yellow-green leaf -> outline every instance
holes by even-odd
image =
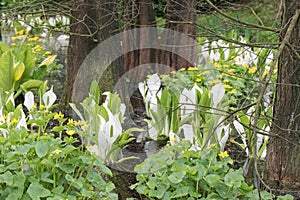
[[[25,70],[25,66],[23,62],[19,62],[15,64],[14,67],[14,80],[17,81],[21,78]]]
[[[50,56],[43,61],[39,66],[40,67],[41,66],[45,66],[43,65],[48,66],[53,63],[55,59],[57,56],[58,55],[52,55]]]
[[[0,90],[5,91],[10,91],[13,87],[13,59],[11,51],[7,51],[0,56]]]

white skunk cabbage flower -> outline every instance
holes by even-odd
[[[33,106],[34,108],[34,94],[30,91],[26,93],[25,96],[24,105],[29,111],[32,110]]]
[[[47,109],[48,109],[53,105],[57,98],[57,97],[53,91],[53,85],[50,90],[46,92],[43,96],[43,101],[46,108]]]

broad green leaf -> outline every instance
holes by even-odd
[[[6,44],[2,42],[0,42],[0,54],[1,54],[5,52],[10,50],[10,47]]]
[[[43,141],[38,141],[36,145],[35,146],[35,150],[38,157],[40,158],[44,157],[47,153],[49,149],[48,145],[49,144]]]
[[[43,61],[42,62],[39,66],[39,67],[43,66],[47,66],[47,67],[52,64],[57,56],[58,55],[52,55],[50,56]]]
[[[58,166],[60,169],[66,173],[70,174],[70,173],[74,172],[75,168],[75,166],[73,165],[67,165],[63,163],[59,163]]]
[[[220,176],[215,174],[210,174],[206,176],[205,175],[204,179],[210,187],[214,187],[218,182],[220,180]]]
[[[44,65],[37,68],[34,68],[33,72],[31,76],[32,79],[40,80],[44,80],[43,79],[47,74],[48,73],[47,70],[47,66]]]
[[[242,177],[242,172],[240,168],[239,171],[238,169],[237,171],[231,170],[225,175],[224,180],[226,185],[230,187],[237,188],[241,187],[242,183],[244,179],[243,175]]]
[[[21,82],[24,82],[30,79],[31,79],[31,74],[33,69],[35,65],[36,60],[36,56],[34,55],[30,46],[28,46],[24,52],[24,57],[23,62],[25,66],[25,70],[22,77]]]
[[[13,183],[13,175],[10,171],[6,171],[5,173],[0,175],[0,183],[6,183],[8,185],[12,185]]]
[[[2,88],[2,91],[10,91],[12,88],[13,90],[13,75],[14,71],[13,66],[13,60],[11,51],[7,51],[0,56],[0,91]]]
[[[39,80],[29,80],[25,82],[20,85],[20,89],[21,88],[24,90],[22,91],[26,91],[33,88],[38,88],[44,84],[44,82]]]
[[[25,66],[23,62],[19,62],[15,64],[14,69],[14,81],[18,81],[22,76],[25,70]]]
[[[94,97],[95,101],[95,102],[99,102],[100,94],[100,89],[98,84],[97,81],[94,80],[91,85],[90,88],[90,95],[92,95]]]
[[[82,196],[84,197],[88,197],[86,198],[90,197],[90,198],[95,195],[95,192],[91,191],[92,190],[87,190],[83,188],[80,190]]]
[[[183,179],[186,173],[186,171],[177,171],[179,172],[175,172],[171,173],[168,177],[168,180],[171,181],[171,182],[176,184],[181,182]]]
[[[181,187],[179,187],[173,192],[174,196],[173,194],[172,198],[178,198],[188,196],[190,188],[189,186],[185,186]]]
[[[42,197],[47,197],[51,195],[51,193],[48,189],[44,188],[41,184],[37,182],[32,182],[34,183],[31,183],[27,190],[27,192],[33,200],[39,200],[41,196]]]
[[[63,186],[59,186],[55,188],[51,191],[55,194],[59,194],[58,195],[63,193],[64,189]]]
[[[50,178],[52,178],[51,173],[47,172],[43,172],[41,175],[41,180],[47,183],[49,183],[53,184],[54,183],[53,179]]]

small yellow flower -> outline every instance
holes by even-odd
[[[256,72],[257,70],[257,68],[255,67],[253,67],[249,69],[249,73],[252,74]]]
[[[176,74],[176,71],[171,71],[170,73],[174,75]]]
[[[8,115],[4,115],[4,119],[7,120],[8,119]]]
[[[216,62],[215,64],[214,62],[214,66],[219,69],[220,68],[222,68],[221,64]]]
[[[245,69],[249,67],[249,65],[245,63],[244,65],[243,63],[243,66]]]
[[[81,128],[84,130],[88,130],[89,126],[87,123],[83,123],[85,124],[82,124]]]
[[[34,105],[29,108],[30,110],[34,110],[36,107],[36,105]]]
[[[190,67],[186,70],[191,71],[195,71],[199,69],[195,67],[194,67]]]
[[[56,149],[51,153],[59,154],[63,151],[62,150]]]
[[[169,77],[169,75],[163,74],[161,75],[160,76],[161,79],[168,77]]]
[[[236,89],[232,89],[229,93],[230,94],[236,94],[237,90],[236,92]]]
[[[48,110],[43,111],[46,113],[44,114],[47,114],[51,111]]]
[[[185,71],[187,69],[185,68],[181,68],[177,71]]]
[[[71,125],[75,125],[75,121],[72,119],[68,119],[68,123],[66,124]]]
[[[43,105],[39,105],[41,106],[38,108],[43,109],[45,109],[47,107]]]
[[[220,152],[218,155],[222,158],[228,157],[229,156],[227,151],[223,151],[225,152]]]
[[[19,35],[17,36],[15,36],[11,37],[12,41],[19,40],[23,38],[23,36]]]
[[[215,144],[211,144],[211,147],[216,148],[217,148],[217,144],[213,143]]]
[[[54,116],[54,119],[60,119],[64,117],[64,113],[63,115],[60,111],[58,114],[57,112]]]
[[[201,82],[203,80],[200,78],[198,78],[194,81],[197,83]]]
[[[24,35],[25,31],[23,30],[19,30],[21,31],[17,31],[16,34],[19,35]]]
[[[263,76],[265,76],[269,74],[269,70],[265,70],[263,74]]]
[[[153,74],[148,74],[146,77],[146,79],[149,79],[152,75]]]
[[[47,51],[43,53],[43,56],[50,55],[52,53],[49,51]]]
[[[46,136],[49,134],[46,132],[43,134]]]
[[[15,43],[11,43],[11,46],[16,46],[18,44]]]
[[[9,122],[9,126],[11,126],[18,123],[19,121],[18,120],[14,118],[15,119],[13,119]]]
[[[222,81],[217,79],[212,82],[214,84],[220,83]]]
[[[36,36],[32,38],[28,38],[28,41],[35,41],[39,40],[39,37]]]
[[[231,89],[233,87],[227,84],[223,84],[224,89]]]
[[[230,69],[229,68],[228,73],[233,73],[234,71],[234,69]]]
[[[93,149],[93,146],[89,145],[91,146],[87,146],[86,148],[89,152],[90,151]]]
[[[76,133],[75,132],[74,130],[67,130],[66,133],[70,136],[71,136]]]
[[[36,51],[41,51],[42,50],[42,46],[41,45],[37,45],[32,48],[32,49]]]

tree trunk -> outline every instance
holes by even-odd
[[[101,1],[97,0],[74,0],[70,29],[70,39],[68,52],[67,69],[67,77],[65,83],[65,89],[63,94],[62,103],[66,106],[69,101],[82,101],[85,96],[86,90],[82,95],[78,93],[74,94],[74,82],[80,67],[83,62],[89,54],[97,45],[111,36],[117,34],[118,26],[118,18],[116,10],[118,6],[116,0],[112,0],[108,1],[104,0]],[[114,83],[117,78],[118,66],[119,60],[113,62],[100,78],[98,76],[96,81],[100,80],[100,88],[102,92],[112,89]],[[96,53],[100,56],[93,57],[97,66],[98,58],[107,58],[105,57],[111,55],[115,52],[110,52],[109,49],[105,49],[106,55],[102,55],[101,49]],[[79,80],[87,83],[82,84],[90,84],[92,80]],[[96,70],[95,66],[91,66],[91,70]],[[74,100],[74,95],[77,95],[76,100]]]
[[[274,118],[271,129],[271,133],[279,136],[270,138],[267,149],[266,164],[266,178],[271,181],[273,187],[277,189],[300,189],[300,130],[300,79],[300,61],[299,57],[300,51],[300,21],[298,17],[296,25],[292,31],[288,45],[286,45],[279,59],[278,66],[278,76],[274,108]],[[292,18],[295,15],[297,8],[299,13],[300,5],[299,0],[287,0],[283,2],[282,19],[282,24],[281,41],[285,37]]]
[[[94,20],[96,11],[92,4],[90,0],[74,0],[72,4],[73,6],[71,14],[73,15],[70,21],[70,38],[68,50],[67,67],[67,73],[64,90],[61,101],[62,105],[67,105],[70,101],[72,96],[73,86],[77,73],[83,61],[93,48],[95,48],[97,44],[94,40],[96,36],[97,30],[97,25]]]
[[[167,6],[166,21],[167,23],[165,27],[167,31],[163,34],[162,41],[167,41],[168,44],[173,44],[173,47],[171,47],[170,51],[163,51],[160,55],[160,63],[164,65],[168,66],[176,70],[184,67],[185,68],[197,65],[198,60],[197,47],[194,40],[197,34],[197,29],[195,25],[196,17],[196,8],[197,0],[170,0],[167,2]],[[179,37],[174,37],[174,34],[170,35],[171,32],[169,30],[173,30],[182,33],[192,39],[188,41],[184,38]],[[188,61],[180,56],[184,54],[189,55]]]
[[[153,7],[153,2],[148,0],[138,0],[136,1],[126,1],[123,6],[124,10],[123,16],[124,28],[123,26],[124,31],[133,30],[124,35],[123,42],[124,55],[123,53],[124,68],[123,72],[126,79],[130,81],[122,85],[122,87],[126,87],[126,89],[119,89],[120,94],[122,99],[127,102],[127,106],[134,105],[132,109],[143,110],[143,102],[142,98],[137,89],[138,83],[146,79],[146,75],[150,74],[155,73],[155,64],[157,60],[156,51],[155,49],[144,48],[148,43],[157,43],[157,33],[155,32],[150,33],[147,29],[137,29],[140,28],[155,27],[156,24]],[[129,49],[136,49],[136,50],[128,52]]]

